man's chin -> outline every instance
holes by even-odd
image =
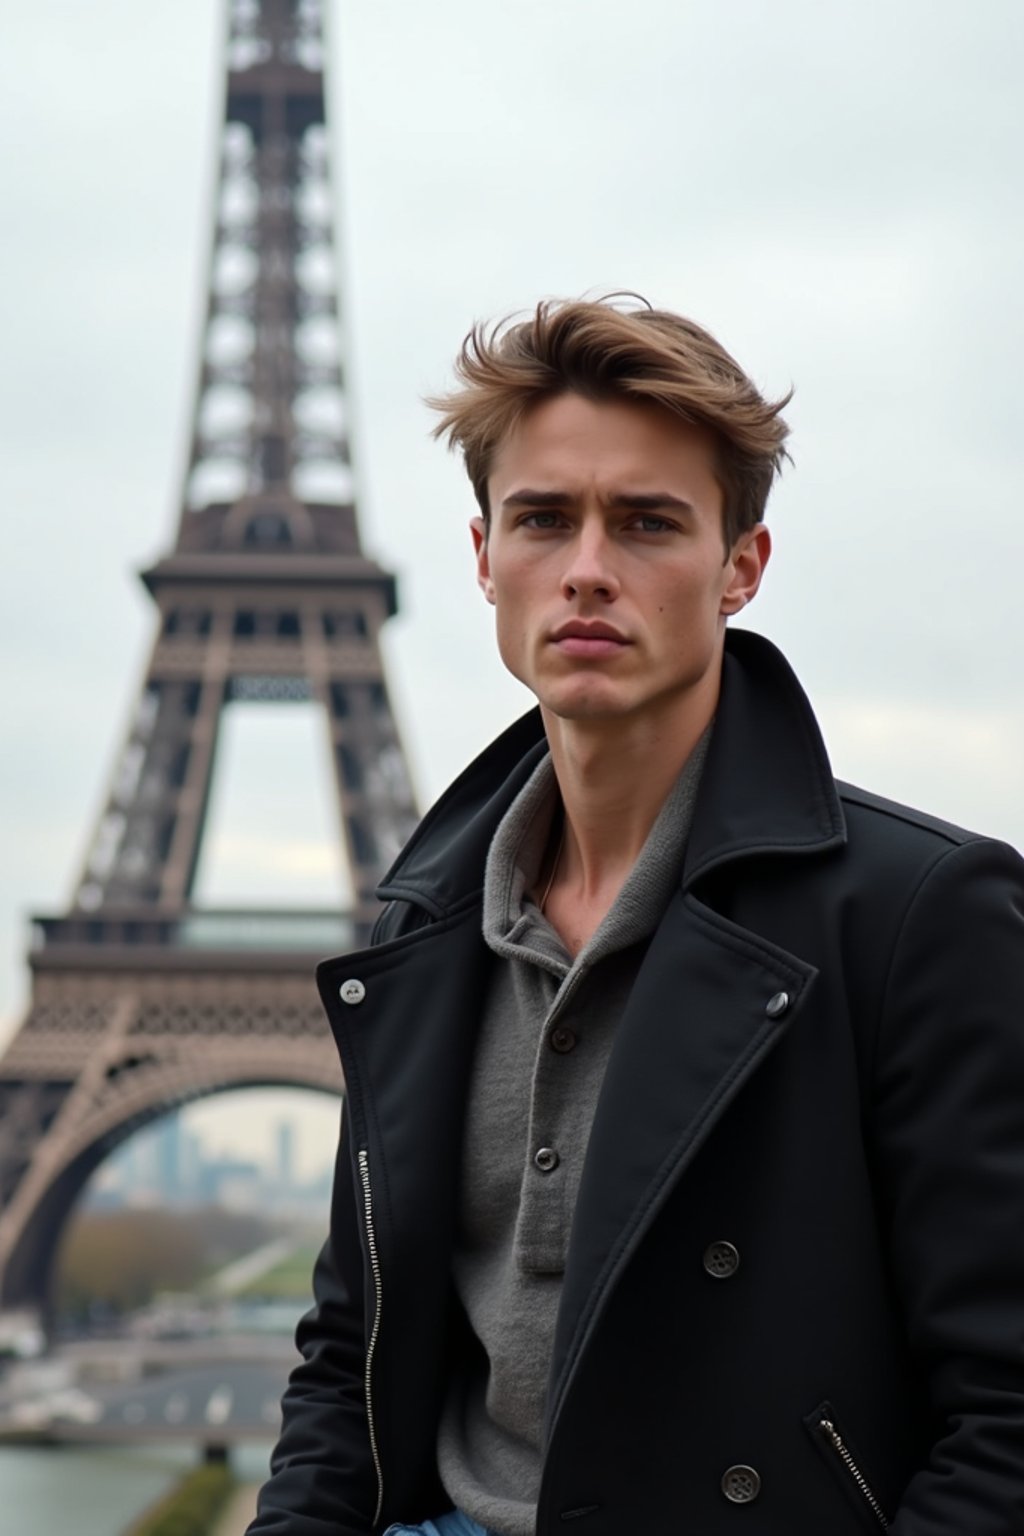
[[[561,720],[582,722],[620,719],[637,707],[637,701],[627,701],[609,689],[589,689],[585,690],[568,690],[550,689],[537,697],[543,712]]]

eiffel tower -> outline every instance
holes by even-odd
[[[395,579],[362,553],[353,497],[338,318],[325,116],[322,0],[230,0],[225,103],[207,304],[181,509],[174,548],[141,576],[158,609],[159,625],[147,670],[70,910],[35,920],[30,1011],[0,1064],[0,1306],[48,1309],[60,1232],[87,1180],[120,1141],[169,1109],[215,1092],[247,1085],[342,1086],[311,978],[316,959],[367,939],[376,883],[416,821],[414,799],[389,700],[377,636],[396,606]],[[192,899],[220,722],[232,701],[317,701],[328,726],[340,823],[355,897],[350,911],[221,911],[199,908]]]

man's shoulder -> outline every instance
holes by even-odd
[[[845,853],[858,886],[870,892],[882,909],[928,890],[943,908],[958,909],[961,902],[982,898],[1010,904],[1020,911],[1024,896],[1024,862],[1018,849],[1004,839],[972,830],[853,785],[835,781],[846,824]]]
[[[845,781],[836,780],[836,788],[850,830],[859,825],[865,830],[896,839],[903,837],[915,844],[932,846],[939,852],[942,846],[953,847],[985,840],[984,835],[967,829],[918,808],[912,807]]]
[[[836,785],[846,824],[845,853],[859,880],[881,896],[884,892],[895,898],[918,889],[924,882],[947,899],[952,891],[976,888],[978,881],[1010,881],[1019,896],[1024,893],[1024,862],[1019,851],[1005,840],[968,829],[921,810],[838,780]]]
[[[893,947],[913,914],[914,931],[939,952],[945,945],[954,950],[979,931],[975,924],[1002,931],[1009,909],[1024,910],[1024,861],[1010,844],[857,785],[834,781],[845,825],[844,841],[820,859],[808,860],[784,874],[785,886],[804,904],[795,910],[799,922],[831,928],[838,920],[859,968],[879,984],[891,962]]]

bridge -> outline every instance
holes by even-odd
[[[74,1370],[52,1369],[56,1362],[35,1369],[34,1387],[23,1373],[16,1382],[0,1384],[0,1441],[121,1443],[185,1441],[226,1453],[234,1443],[273,1441],[280,1427],[280,1399],[295,1355],[292,1349],[286,1358],[255,1360],[228,1359],[166,1370],[128,1383],[80,1379]]]

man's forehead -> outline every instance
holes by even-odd
[[[507,430],[494,448],[493,462],[525,443],[535,448],[594,438],[605,440],[611,435],[617,440],[652,438],[679,444],[714,443],[714,435],[709,429],[656,402],[619,396],[595,399],[573,392],[566,392],[532,403]]]
[[[532,491],[543,496],[578,493],[590,486],[599,487],[605,496],[636,496],[669,493],[689,501],[685,482],[714,478],[714,439],[710,433],[661,407],[625,401],[591,401],[581,396],[560,395],[535,406],[504,436],[492,459],[487,481],[493,505]]]

